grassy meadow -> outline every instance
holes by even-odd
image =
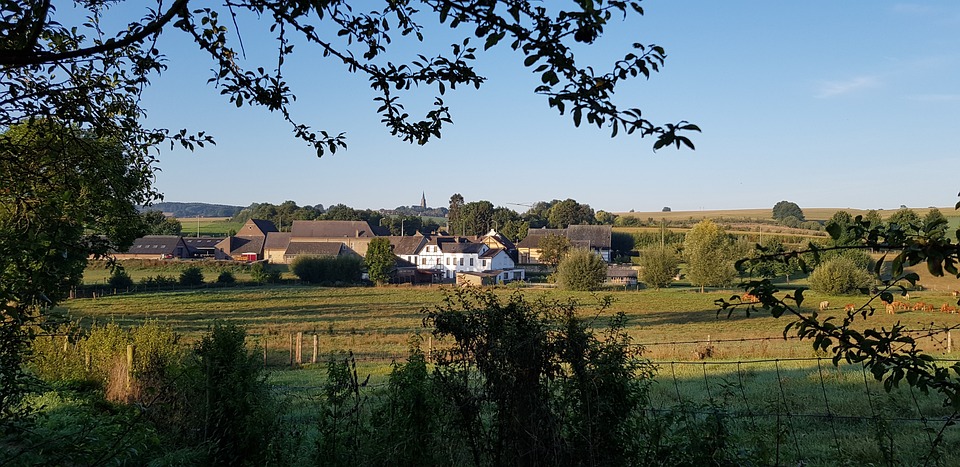
[[[361,356],[388,360],[405,355],[411,335],[427,333],[422,327],[423,311],[442,303],[444,287],[368,287],[334,288],[289,285],[212,289],[151,293],[125,294],[65,301],[60,309],[64,315],[83,324],[114,322],[126,326],[153,320],[169,325],[189,340],[203,332],[213,320],[222,320],[246,326],[249,334],[270,341],[271,347],[284,347],[290,333],[302,332],[309,336],[318,335],[322,352],[333,350],[350,350]],[[736,311],[732,316],[718,315],[714,301],[720,298],[729,299],[735,290],[699,292],[691,288],[651,289],[594,293],[563,292],[547,288],[528,288],[521,291],[528,297],[565,301],[572,299],[581,304],[584,316],[596,317],[600,323],[615,312],[624,312],[628,318],[628,331],[637,344],[644,344],[646,356],[656,360],[691,360],[706,346],[712,346],[711,354],[714,359],[788,358],[815,356],[809,343],[781,339],[786,319],[775,319],[757,311],[748,315],[745,311]],[[873,326],[889,327],[899,321],[911,329],[921,330],[958,324],[960,315],[913,311],[890,315],[878,312],[866,322]],[[841,317],[844,304],[862,304],[862,297],[829,297],[807,292],[803,310],[812,311],[822,299],[832,304],[826,314]],[[928,291],[911,293],[911,300],[939,305],[957,301],[947,292]],[[920,344],[929,352],[942,353],[945,349],[936,338],[925,338]],[[611,308],[598,314],[596,307],[602,294],[614,298]],[[515,289],[503,288],[497,291],[503,295],[514,293]]]
[[[917,394],[905,388],[888,394],[858,367],[847,365],[836,368],[812,350],[810,342],[781,338],[787,319],[775,319],[760,312],[717,316],[714,300],[736,294],[735,290],[715,290],[704,293],[685,287],[592,293],[563,292],[547,288],[504,288],[495,289],[498,294],[524,293],[528,299],[575,300],[582,305],[581,313],[601,326],[614,312],[626,313],[628,332],[658,368],[651,390],[651,410],[672,410],[701,421],[722,408],[730,435],[747,450],[780,450],[764,454],[785,464],[835,465],[838,459],[886,464],[894,452],[894,461],[912,463],[923,457],[931,444],[924,426],[940,429],[936,421],[947,415],[936,397]],[[425,348],[443,346],[422,327],[423,311],[442,303],[445,287],[367,287],[335,288],[284,285],[116,295],[66,301],[57,312],[82,326],[111,322],[130,327],[152,319],[170,326],[190,343],[203,333],[214,319],[244,325],[257,352],[264,352],[275,388],[295,400],[308,401],[320,394],[327,354],[353,351],[362,378],[369,374],[372,388],[384,386],[392,361],[403,361],[413,337]],[[906,312],[891,316],[881,312],[869,318],[870,326],[889,327],[898,321],[916,331],[960,324],[960,314]],[[822,299],[832,302],[825,314],[841,317],[845,303],[862,303],[863,297],[834,297],[808,293],[804,309],[810,312]],[[957,353],[947,353],[945,334],[919,339],[923,348],[941,359],[957,358]],[[960,434],[948,429],[944,445],[949,465],[960,462]],[[295,405],[292,417],[310,430],[318,408],[308,403]],[[291,335],[302,331],[304,365],[289,367]],[[911,292],[911,300],[937,304],[956,301],[948,292]],[[602,295],[611,295],[614,304],[601,313],[596,308]],[[314,335],[318,343],[318,364],[312,364]],[[895,427],[884,419],[896,420]]]
[[[227,217],[203,217],[191,218],[176,218],[182,224],[182,232],[184,236],[195,236],[199,233],[200,236],[212,236],[225,237],[231,232],[235,232],[239,231],[243,224],[242,222],[233,222]]]

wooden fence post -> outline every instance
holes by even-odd
[[[293,367],[294,361],[294,334],[290,332],[289,337],[289,365]]]
[[[301,366],[303,362],[302,355],[303,332],[297,332],[296,339],[296,363]]]
[[[85,369],[88,372],[92,371],[91,370],[91,354],[89,349],[85,349],[85,357],[84,355]]]
[[[311,363],[317,363],[318,354],[319,346],[319,338],[318,334],[314,334],[313,337],[313,351],[312,356]]]
[[[135,345],[129,344],[127,348],[126,388],[128,395],[132,388],[133,369],[133,365],[135,353]]]
[[[267,350],[268,340],[266,335],[265,334],[262,338],[262,343],[261,341],[263,356],[262,354],[263,360],[263,366],[266,367],[267,365]]]
[[[952,333],[949,329],[947,332],[947,353],[952,353]]]

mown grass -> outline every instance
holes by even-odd
[[[133,325],[152,319],[168,324],[188,338],[199,335],[216,319],[244,325],[252,336],[262,336],[270,348],[287,347],[290,333],[303,332],[312,347],[312,335],[318,334],[322,350],[351,350],[364,357],[405,355],[409,336],[427,332],[422,328],[423,309],[435,307],[444,297],[443,287],[330,288],[292,285],[208,289],[154,293],[126,294],[65,302],[60,310],[82,323],[112,321],[124,325]],[[563,301],[574,300],[583,305],[581,312],[602,322],[615,312],[622,311],[628,318],[628,330],[635,342],[645,344],[647,357],[658,359],[691,359],[710,345],[712,357],[726,359],[782,357],[809,357],[814,355],[809,343],[781,339],[786,319],[775,319],[761,312],[736,311],[729,317],[718,313],[714,301],[721,298],[728,299],[737,292],[733,290],[699,292],[688,288],[590,293],[580,293],[531,288],[522,290],[528,297]],[[941,328],[960,323],[960,314],[909,312],[891,315],[880,312],[861,325],[889,327],[898,322],[917,330]],[[807,292],[803,310],[811,313],[822,299],[832,303],[825,315],[841,317],[844,304],[860,304],[866,297],[834,297]],[[954,303],[955,299],[945,292],[912,293],[911,300],[934,304]],[[924,338],[920,345],[930,352],[942,352],[945,344],[933,338]],[[595,308],[603,295],[612,296],[613,305],[599,315]],[[498,293],[509,294],[515,291],[504,287]]]
[[[243,225],[243,222],[233,222],[228,218],[217,218],[213,217],[207,218],[203,217],[197,218],[191,218],[178,218],[177,220],[181,223],[183,236],[196,236],[198,232],[202,236],[216,236],[225,237],[231,232],[238,232]]]
[[[658,372],[651,390],[651,411],[669,410],[699,420],[719,414],[730,441],[786,465],[893,464],[920,464],[945,412],[936,396],[924,396],[906,388],[889,393],[855,366],[832,367],[828,360],[819,361],[809,342],[781,339],[786,319],[775,319],[761,312],[718,315],[713,301],[737,293],[733,290],[716,290],[701,294],[689,288],[585,293],[529,288],[519,291],[530,299],[575,300],[583,305],[581,313],[601,327],[613,313],[621,311],[628,316],[627,328],[635,343],[644,345],[644,355],[657,363]],[[291,400],[291,417],[307,432],[313,431],[328,355],[352,350],[356,357],[361,380],[370,375],[368,391],[383,388],[393,360],[403,361],[412,339],[420,339],[422,347],[441,346],[422,325],[423,311],[442,303],[444,287],[327,288],[311,286],[265,286],[122,295],[66,301],[58,311],[83,325],[111,322],[130,327],[154,319],[185,335],[187,343],[199,336],[215,319],[244,325],[257,352],[266,351],[267,364],[273,369],[271,383]],[[888,328],[898,321],[913,329],[940,328],[960,323],[960,314],[908,312],[892,316],[880,312],[869,319],[869,326]],[[860,303],[864,297],[834,297],[809,293],[803,310],[810,312],[823,299],[833,304],[824,314],[841,317],[844,303]],[[948,428],[941,453],[947,456],[941,465],[960,465],[960,435]],[[947,353],[942,335],[921,340],[921,346],[941,359],[957,357]],[[303,331],[303,365],[289,367],[291,336]],[[934,303],[955,301],[948,293],[920,292],[911,299]],[[604,294],[613,297],[612,307],[600,313],[595,308]],[[317,364],[312,362],[314,334],[318,340]],[[516,289],[500,288],[497,294],[517,293]]]
[[[204,283],[214,283],[221,272],[230,271],[238,282],[248,282],[252,280],[249,270],[249,265],[232,261],[194,260],[187,260],[131,259],[117,262],[136,284],[145,279],[160,275],[176,279],[183,270],[193,267],[199,267],[204,275]],[[83,272],[83,285],[100,285],[107,284],[112,272],[104,261],[91,261]],[[295,277],[284,264],[270,264],[268,267],[281,273],[281,277],[285,279],[294,279]]]

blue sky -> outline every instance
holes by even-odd
[[[358,208],[390,208],[418,203],[423,191],[430,206],[445,206],[453,193],[461,193],[467,201],[486,200],[522,211],[533,201],[570,198],[607,211],[695,210],[772,207],[778,200],[791,200],[803,207],[878,208],[950,206],[957,200],[960,138],[960,2],[816,1],[797,2],[682,0],[643,1],[647,15],[613,25],[595,48],[580,51],[577,57],[601,67],[624,54],[632,41],[664,46],[669,57],[662,72],[617,89],[620,107],[638,107],[656,124],[686,119],[699,125],[704,133],[692,135],[698,150],[652,149],[653,140],[633,136],[610,139],[608,128],[574,127],[569,116],[560,116],[532,91],[538,79],[522,66],[522,56],[503,45],[479,55],[475,66],[489,81],[478,90],[458,90],[445,96],[455,120],[440,139],[421,147],[388,135],[364,78],[348,74],[335,64],[302,47],[286,71],[299,98],[292,108],[295,117],[315,128],[347,133],[348,150],[318,159],[310,148],[294,138],[280,117],[258,108],[234,108],[206,81],[211,67],[176,30],[169,30],[158,44],[169,60],[169,71],[156,79],[143,98],[150,126],[209,131],[219,144],[196,152],[163,150],[156,184],[169,201],[239,204],[293,200],[302,205],[343,203]],[[240,22],[250,62],[262,57],[270,67],[272,43],[261,39],[254,22]],[[433,40],[420,48],[428,56],[447,49],[453,38],[444,30]]]

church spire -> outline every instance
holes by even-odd
[[[421,208],[426,209],[427,205],[426,204],[425,196],[425,192],[422,192],[422,195],[420,205]]]

